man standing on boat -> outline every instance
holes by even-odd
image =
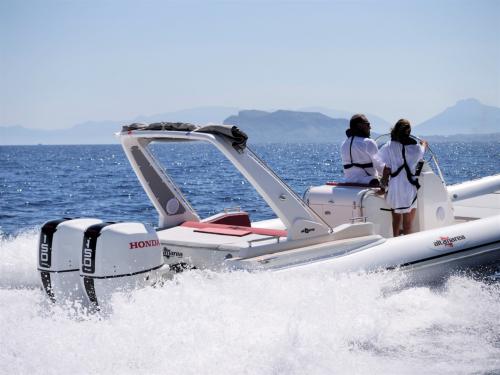
[[[350,127],[346,131],[347,139],[341,144],[341,156],[344,169],[345,182],[368,184],[375,187],[379,185],[379,178],[385,166],[378,156],[378,148],[376,142],[370,138],[370,123],[364,114],[354,114],[350,121]]]

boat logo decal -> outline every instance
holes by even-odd
[[[39,250],[39,260],[40,266],[48,268],[50,268],[51,264],[51,250],[47,235],[42,233]]]
[[[160,241],[157,239],[153,239],[155,240],[149,240],[130,242],[129,245],[129,249],[135,249],[149,247],[160,246]]]
[[[94,273],[95,271],[95,249],[96,243],[92,244],[92,239],[89,237],[85,238],[84,239],[84,245],[82,251],[82,271],[86,273]]]
[[[315,231],[315,228],[305,228],[301,230],[301,233],[309,234],[307,233],[311,232]]]
[[[181,252],[173,251],[169,249],[166,247],[164,247],[163,250],[163,256],[167,258],[168,259],[171,257],[176,257],[181,258],[183,257],[183,253]]]
[[[434,246],[437,247],[441,246],[450,247],[450,248],[454,247],[454,243],[460,241],[464,240],[467,238],[463,235],[459,235],[459,236],[452,237],[444,236],[440,236],[439,240],[434,241]]]

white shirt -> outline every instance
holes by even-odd
[[[372,163],[374,167],[366,168],[352,167],[344,170],[345,181],[355,183],[368,183],[375,178],[378,178],[383,171],[384,165],[378,156],[378,147],[373,139],[355,136],[351,146],[351,136],[344,140],[341,146],[341,156],[343,165],[354,163],[363,164]]]
[[[395,177],[390,177],[386,199],[390,207],[394,209],[396,213],[403,213],[410,212],[411,208],[416,208],[417,204],[415,199],[417,192],[416,187],[409,182],[406,171],[404,169]],[[395,141],[390,141],[381,148],[379,155],[380,158],[393,173],[404,163],[402,155],[402,149],[403,145],[399,142]],[[406,160],[412,174],[415,174],[416,165],[423,157],[425,149],[422,145],[415,144],[405,146],[405,154]]]

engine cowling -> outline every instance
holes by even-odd
[[[81,250],[81,266],[80,270],[81,282],[86,295],[90,302],[97,307],[108,301],[113,292],[134,289],[152,285],[161,277],[162,267],[164,263],[162,250],[159,239],[153,228],[148,227],[141,223],[101,223],[90,226],[86,229],[83,239],[83,246]]]
[[[80,264],[82,243],[85,230],[90,226],[103,222],[98,219],[87,218],[75,219],[65,218],[46,222],[41,229],[39,242],[38,261],[38,269],[44,291],[53,302],[63,302],[69,300],[85,303],[87,299],[86,295],[80,281]]]

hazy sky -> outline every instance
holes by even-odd
[[[500,106],[500,1],[469,0],[393,1],[139,1],[110,0],[106,1],[0,0],[0,125],[19,125],[36,128],[59,128],[90,120],[128,120],[142,114],[147,115],[201,106],[227,106],[250,109],[294,109],[310,106],[373,113],[391,121],[404,116],[416,123],[423,121],[463,98],[475,97],[485,104]]]

